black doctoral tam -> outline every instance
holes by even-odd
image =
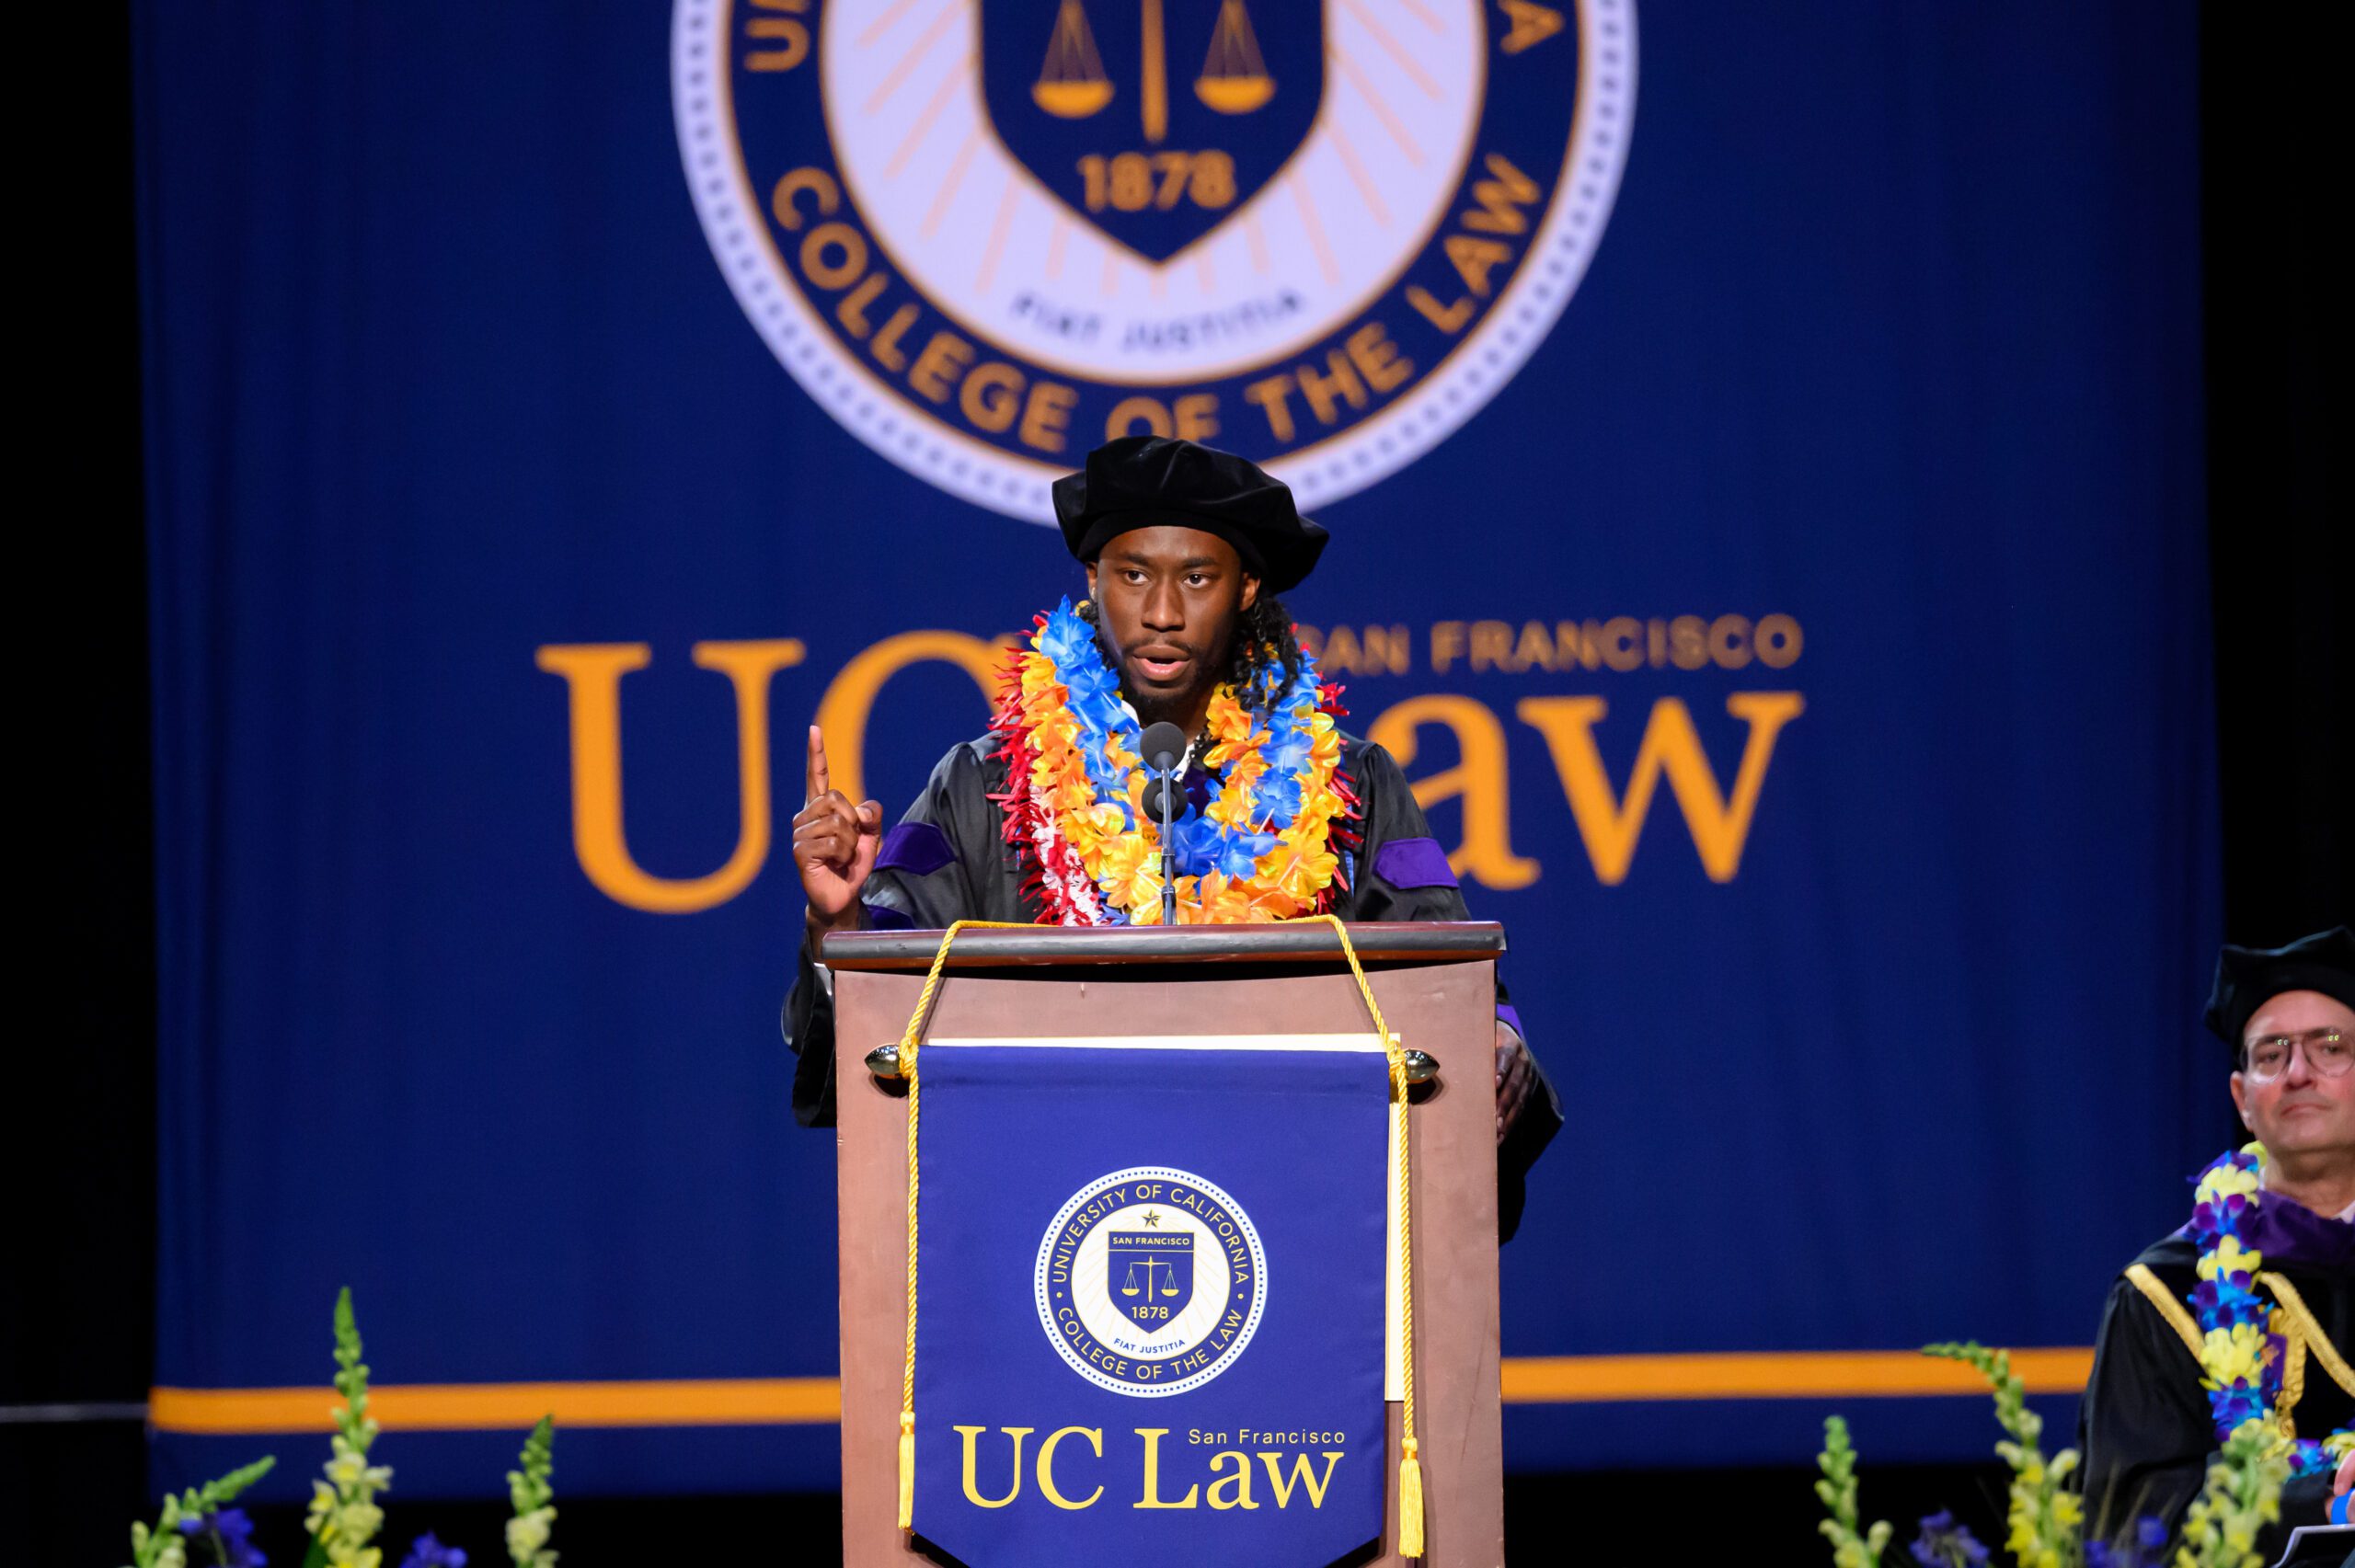
[[[1060,526],[1074,557],[1092,564],[1109,541],[1126,531],[1171,524],[1211,532],[1230,544],[1267,592],[1281,593],[1297,586],[1313,569],[1329,537],[1327,529],[1298,512],[1288,486],[1241,457],[1179,439],[1131,435],[1108,441],[1088,454],[1084,470],[1057,480],[1051,489]]]
[[[2204,1020],[2207,1027],[2238,1051],[2248,1022],[2270,998],[2293,990],[2316,990],[2355,1009],[2355,933],[2343,924],[2271,950],[2226,945],[2222,949]]]

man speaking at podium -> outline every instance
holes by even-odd
[[[1176,909],[1178,923],[1236,923],[1332,913],[1349,921],[1462,921],[1469,918],[1457,883],[1397,765],[1384,750],[1334,727],[1336,689],[1323,684],[1275,596],[1305,579],[1327,543],[1327,531],[1297,512],[1288,487],[1246,461],[1189,441],[1145,436],[1110,441],[1052,488],[1065,544],[1086,568],[1087,599],[1040,616],[987,735],[951,749],[896,827],[885,832],[880,802],[854,803],[831,786],[821,733],[810,730],[806,805],[793,820],[793,854],[807,897],[806,930],[783,1026],[797,1057],[793,1106],[805,1126],[833,1122],[832,979],[814,959],[826,933],[870,928],[940,928],[960,919],[1071,925],[1158,923],[1164,904],[1159,841],[1140,804],[1148,777],[1139,755],[1141,727],[1169,723],[1192,738],[1178,765]],[[1500,1239],[1513,1233],[1524,1202],[1524,1174],[1562,1123],[1556,1095],[1500,1002],[1495,1068]]]

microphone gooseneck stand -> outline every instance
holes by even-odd
[[[1141,738],[1140,750],[1154,776],[1143,801],[1147,812],[1157,819],[1160,834],[1162,881],[1162,924],[1173,927],[1177,921],[1177,859],[1174,840],[1175,802],[1174,772],[1189,748],[1186,738],[1179,727],[1165,721],[1147,727]]]

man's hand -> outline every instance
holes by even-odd
[[[1496,1024],[1496,1134],[1499,1146],[1503,1144],[1533,1093],[1536,1080],[1534,1063],[1522,1038],[1500,1018]]]
[[[854,807],[845,795],[831,787],[822,735],[814,724],[808,732],[805,806],[793,819],[792,850],[808,904],[807,921],[812,936],[833,930],[855,930],[864,922],[859,895],[874,866],[881,836],[882,807],[873,799]]]

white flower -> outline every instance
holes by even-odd
[[[505,1530],[507,1547],[511,1559],[519,1564],[534,1562],[550,1538],[555,1511],[553,1507],[544,1506],[509,1519]]]

